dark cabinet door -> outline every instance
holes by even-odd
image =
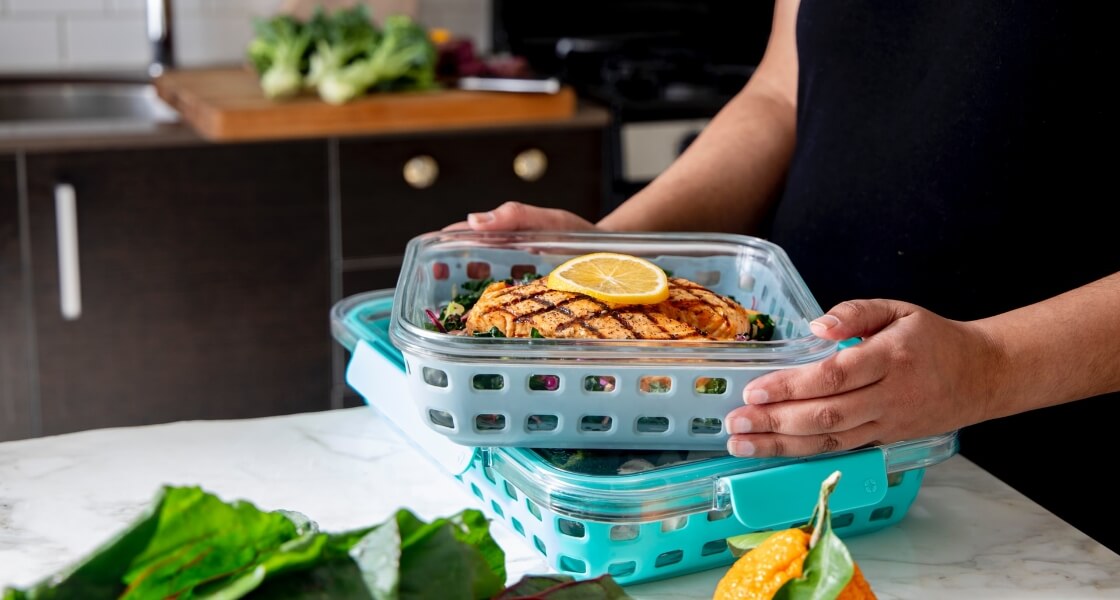
[[[467,213],[492,209],[505,201],[515,200],[537,205],[567,209],[593,220],[598,218],[603,196],[602,130],[598,128],[557,128],[417,136],[404,139],[342,140],[339,151],[343,257],[348,260],[379,256],[401,256],[410,238],[466,218]],[[411,184],[404,171],[415,167]],[[360,260],[349,263],[358,269],[364,265]],[[519,161],[521,176],[513,167]],[[423,179],[434,172],[434,179]]]
[[[436,134],[370,139],[347,139],[339,142],[339,180],[341,228],[341,290],[343,297],[369,290],[390,288],[396,285],[406,244],[416,236],[466,218],[468,213],[489,210],[508,200],[516,200],[540,206],[566,209],[593,221],[599,218],[604,199],[603,130],[600,126],[533,128]],[[336,379],[332,394],[336,405],[351,406],[362,404],[361,398],[341,380],[349,355],[340,349],[336,356]]]
[[[255,417],[329,408],[331,340],[328,317],[330,305],[326,143],[253,144],[34,155],[27,160],[38,381],[44,435],[91,428],[198,419]]]
[[[0,156],[0,441],[30,437],[35,435],[37,411],[31,385],[30,358],[28,339],[29,315],[26,309],[22,266],[23,262],[20,203],[17,187],[17,161],[13,155]]]

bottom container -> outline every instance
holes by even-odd
[[[727,565],[735,560],[724,541],[730,536],[797,526],[809,520],[822,481],[833,471],[841,470],[841,479],[830,499],[833,529],[843,538],[883,529],[902,520],[918,493],[926,467],[949,458],[958,451],[957,433],[839,453],[803,458],[750,459],[709,451],[632,451],[460,446],[427,428],[409,404],[402,360],[387,338],[387,326],[392,304],[392,290],[364,294],[339,302],[331,317],[336,338],[353,352],[347,371],[347,381],[367,402],[385,415],[414,445],[470,490],[489,517],[506,524],[540,552],[555,571],[581,578],[610,574],[623,586]]]

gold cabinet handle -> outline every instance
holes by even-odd
[[[531,148],[523,151],[516,155],[513,162],[513,169],[517,176],[523,180],[529,182],[537,181],[547,172],[548,160],[546,154],[538,148]]]
[[[432,157],[428,155],[420,155],[412,158],[407,161],[403,168],[403,176],[406,182],[411,186],[417,189],[422,189],[427,188],[433,185],[437,179],[439,174],[439,167],[437,161]]]

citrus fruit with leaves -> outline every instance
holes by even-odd
[[[874,600],[875,594],[838,536],[832,532],[828,498],[841,476],[837,470],[822,483],[819,499],[810,521],[805,527],[787,529],[774,532],[759,532],[728,538],[728,544],[733,553],[739,557],[718,583],[712,600],[801,600],[805,599]]]

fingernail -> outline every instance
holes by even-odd
[[[728,442],[728,449],[729,453],[735,456],[744,457],[754,456],[756,450],[754,444],[748,441],[736,440]]]
[[[744,390],[744,402],[747,404],[763,404],[767,402],[769,398],[767,390],[762,389],[756,389],[752,390]]]
[[[729,432],[733,434],[748,433],[751,431],[753,425],[750,419],[745,417],[733,417],[729,423]]]
[[[492,212],[486,212],[482,213],[470,213],[468,216],[468,220],[472,225],[479,224],[484,224],[492,222],[495,218]]]
[[[826,331],[839,324],[840,320],[836,317],[831,315],[825,315],[813,321],[809,325],[811,329],[814,333],[818,333]]]

